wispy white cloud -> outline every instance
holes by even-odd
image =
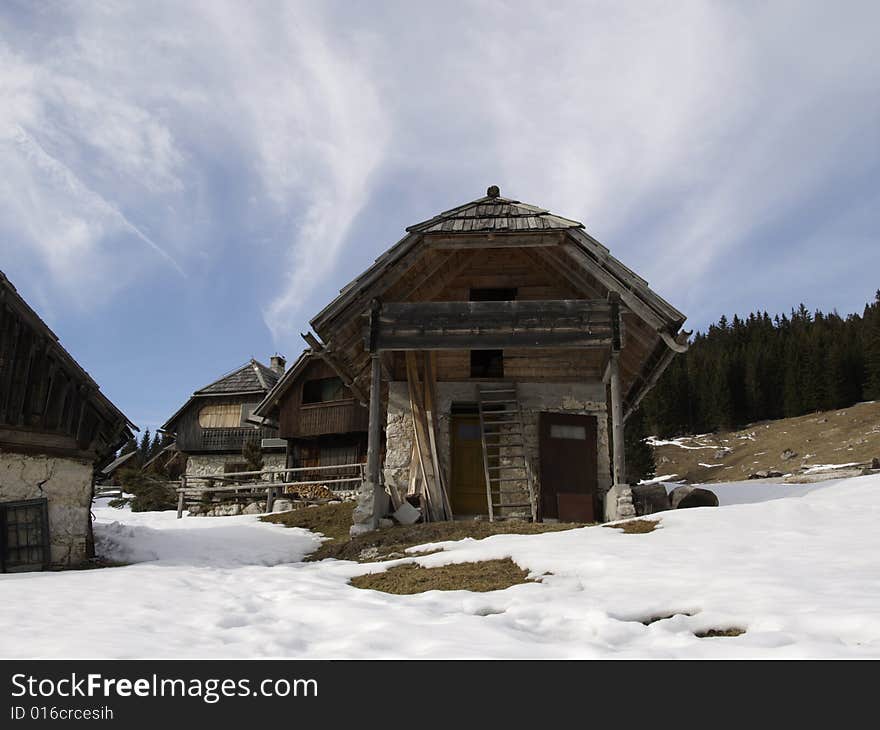
[[[879,164],[877,138],[880,104],[873,34],[880,18],[877,4],[778,3],[774,4],[562,2],[541,7],[503,0],[477,0],[441,6],[422,3],[205,2],[73,4],[47,14],[23,9],[0,11],[5,46],[0,43],[0,162],[9,173],[1,185],[5,255],[30,256],[73,298],[89,298],[95,279],[114,271],[109,297],[130,277],[181,267],[195,288],[258,266],[260,275],[246,282],[277,342],[291,342],[304,319],[328,300],[348,259],[376,255],[395,240],[372,240],[355,226],[368,204],[401,228],[418,217],[472,198],[494,182],[507,193],[586,221],[586,226],[682,307],[704,308],[713,294],[705,282],[762,228],[784,225],[837,181]],[[388,192],[402,188],[411,193],[405,202]]]

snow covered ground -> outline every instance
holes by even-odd
[[[98,548],[108,557],[138,562],[127,567],[56,573],[0,575],[1,657],[879,657],[880,650],[880,476],[867,476],[815,485],[776,485],[774,501],[758,501],[766,484],[711,485],[727,506],[660,513],[661,526],[652,533],[628,535],[602,526],[534,536],[503,536],[441,544],[445,552],[375,565],[339,561],[298,562],[320,539],[307,531],[260,523],[253,517],[175,519],[174,512],[135,514],[102,506],[96,508]],[[433,592],[412,596],[388,595],[347,586],[350,577],[412,560],[427,566],[508,557],[544,580],[491,593]],[[747,630],[738,637],[696,638],[696,632],[735,627]],[[672,614],[676,616],[644,625],[641,621]]]

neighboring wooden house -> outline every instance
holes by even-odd
[[[91,557],[93,548],[90,510],[96,472],[114,459],[115,452],[131,437],[133,425],[100,391],[97,385],[64,348],[55,335],[26,302],[0,271],[0,572],[38,569],[53,566],[73,566]]]
[[[284,373],[285,359],[274,355],[270,368],[253,359],[231,372],[195,392],[161,428],[162,432],[174,436],[177,450],[187,457],[186,476],[201,476],[248,470],[241,451],[247,441],[261,445],[264,439],[276,439],[277,429],[269,426],[258,427],[248,421],[254,409]],[[283,447],[275,446],[263,450],[264,467],[285,466],[285,455]]]
[[[313,350],[360,400],[369,401],[367,478],[355,514],[355,532],[377,526],[380,518],[416,496],[427,520],[484,513],[492,519],[515,516],[537,519],[598,519],[633,515],[630,489],[624,482],[623,424],[677,353],[686,350],[685,316],[651,290],[645,281],[621,263],[579,223],[501,196],[494,185],[485,196],[406,229],[408,233],[310,322],[317,336],[304,335]]]
[[[366,460],[368,415],[367,407],[359,401],[332,367],[323,359],[306,350],[284,374],[253,413],[254,420],[278,427],[278,437],[286,443],[287,466],[293,468],[340,465],[362,463]]]

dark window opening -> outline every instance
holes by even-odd
[[[503,350],[470,350],[470,369],[472,378],[504,378],[503,355]]]
[[[44,569],[49,563],[48,507],[46,498],[13,502],[0,503],[0,572],[12,572]]]
[[[470,301],[484,302],[489,301],[512,301],[516,299],[517,295],[517,288],[476,288],[470,290]]]
[[[471,350],[470,355],[471,378],[504,378],[503,355],[503,350]],[[482,302],[497,301],[512,301],[516,299],[517,293],[517,288],[475,288],[470,290],[470,301]]]
[[[342,400],[346,399],[345,387],[341,379],[337,377],[332,377],[306,381],[303,386],[303,394],[302,401],[303,405]]]

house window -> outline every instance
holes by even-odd
[[[47,499],[39,499],[0,503],[0,572],[12,572],[43,569],[49,564],[48,506]]]
[[[242,415],[242,409],[240,404],[235,403],[233,404],[212,404],[204,406],[199,412],[199,425],[203,428],[235,428],[240,426]]]
[[[554,439],[579,440],[586,440],[586,430],[584,426],[575,425],[551,424],[550,429],[550,437]]]
[[[471,378],[504,378],[503,350],[471,350],[470,355]],[[517,288],[472,288],[469,293],[469,299],[476,302],[499,301],[514,301],[517,296]]]
[[[303,386],[303,394],[302,401],[303,405],[343,400],[346,398],[345,387],[341,379],[337,377],[331,377],[306,381]]]
[[[503,354],[503,350],[470,350],[470,369],[472,378],[504,378]]]

